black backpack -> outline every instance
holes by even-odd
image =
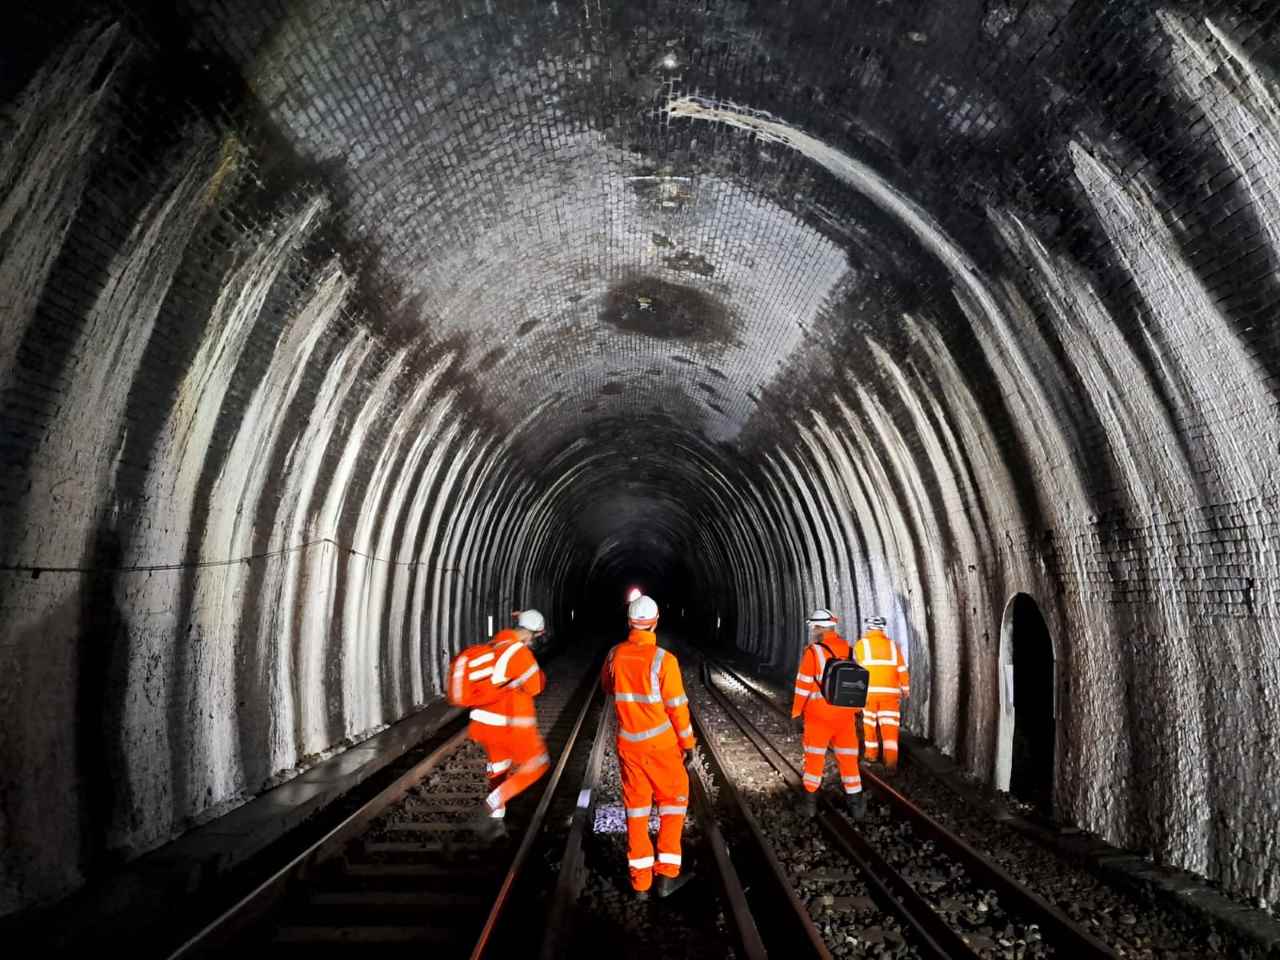
[[[824,698],[831,706],[860,708],[864,707],[867,699],[869,683],[869,671],[852,659],[838,658],[826,644],[819,642],[815,645],[821,646],[829,655],[819,679],[819,687]]]

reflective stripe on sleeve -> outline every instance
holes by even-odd
[[[525,645],[517,641],[510,644],[499,656],[494,668],[494,672],[493,683],[498,684],[505,683],[507,678],[506,670],[509,665],[511,660]]]
[[[661,690],[659,678],[659,674],[662,662],[665,658],[666,652],[663,648],[657,647],[651,667],[650,680],[650,693],[658,699],[653,702],[659,702],[661,698]]]
[[[455,702],[460,701],[462,697],[462,679],[466,671],[468,665],[465,659],[460,657],[455,665],[452,678],[453,684],[453,698]]]
[[[655,861],[653,856],[643,857],[644,858],[629,859],[628,864],[630,868],[639,870],[650,869],[654,866]]]
[[[689,702],[687,696],[682,695],[665,701],[665,705],[670,708],[676,708],[684,705]]]
[[[662,724],[644,731],[634,733],[620,728],[618,732],[619,737],[630,742],[640,742],[656,736],[671,728],[670,721],[664,721]]]
[[[806,697],[810,695],[813,691],[796,686],[794,689],[795,694]]]
[[[646,818],[650,815],[651,806],[639,807],[625,808],[626,818]]]
[[[511,686],[518,687],[522,685],[537,673],[539,668],[536,663],[528,668],[521,676],[512,681]]]
[[[799,673],[797,676],[797,682],[803,682],[812,683],[815,681],[815,677],[810,675]]]
[[[543,753],[533,758],[522,765],[522,769],[529,771],[534,770],[549,765],[549,754]]]
[[[680,738],[688,738],[692,736],[693,731],[691,725],[677,732],[677,736]]]
[[[682,861],[681,855],[668,853],[658,853],[657,863],[673,865],[680,866]]]
[[[658,810],[659,816],[676,815],[683,815],[687,813],[687,805],[669,805],[665,806],[659,806]]]

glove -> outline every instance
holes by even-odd
[[[802,714],[799,716],[795,716],[791,718],[791,725],[794,730],[801,731],[803,730],[804,723]]]
[[[683,751],[682,760],[683,765],[687,771],[692,768],[694,753],[693,749],[687,749]]]

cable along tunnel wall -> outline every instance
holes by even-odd
[[[1280,124],[1274,23],[1244,3],[1058,2],[852,5],[622,4],[392,3],[376,9],[186,0],[170,20],[151,7],[55,2],[15,15],[0,83],[5,135],[0,146],[0,387],[4,392],[2,679],[3,912],[47,900],[405,714],[435,692],[446,654],[518,605],[540,605],[563,624],[593,563],[621,576],[642,549],[684,566],[704,635],[717,624],[767,665],[793,666],[809,608],[831,604],[848,631],[876,612],[908,649],[914,681],[906,722],[988,780],[998,756],[1000,616],[1014,594],[1033,596],[1057,647],[1058,737],[1053,804],[1059,816],[1268,901],[1280,896],[1270,771],[1280,759],[1280,649],[1276,629],[1276,282]]]

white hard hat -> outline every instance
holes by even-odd
[[[528,630],[532,633],[537,634],[545,631],[545,618],[537,609],[529,609],[519,612],[517,619],[517,626],[524,629]]]
[[[831,611],[825,608],[817,608],[806,621],[810,626],[817,626],[834,627],[838,619]]]
[[[659,615],[659,607],[651,597],[642,595],[631,602],[628,607],[628,619],[631,624],[637,626],[651,626],[656,623]]]
[[[886,620],[883,616],[869,616],[865,618],[863,622],[865,627],[875,629],[883,629],[886,625]]]

